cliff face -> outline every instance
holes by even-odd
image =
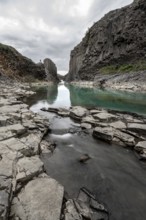
[[[86,35],[78,45],[71,51],[69,72],[66,78],[67,81],[78,80],[93,80],[96,74],[100,73],[100,68],[110,65],[120,65],[129,63],[133,63],[138,60],[143,60],[146,55],[146,0],[135,0],[132,4],[117,10],[112,11],[107,14],[99,21],[92,26],[88,31]]]
[[[26,81],[30,80],[34,78],[37,79],[42,80],[46,78],[46,74],[44,68],[44,66],[39,64],[36,64],[31,60],[26,57],[22,56],[18,51],[13,48],[13,47],[1,44],[0,45],[0,70],[5,73],[5,75],[14,79],[22,80]]]
[[[47,58],[45,60],[44,58],[44,63],[45,71],[47,76],[47,80],[55,82],[59,82],[59,79],[57,73],[57,68],[55,64],[51,59]]]

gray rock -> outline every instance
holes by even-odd
[[[96,201],[95,199],[91,198],[90,203],[90,207],[94,209],[95,210],[100,211],[104,212],[102,211],[106,212],[107,212],[107,211],[104,206],[104,205],[101,204]]]
[[[68,117],[69,115],[69,111],[66,109],[62,109],[60,108],[58,112],[58,116],[59,115],[63,117]]]
[[[41,140],[40,147],[41,154],[42,152],[43,154],[46,153],[53,153],[55,149],[56,146],[55,143],[50,142],[45,140],[43,140],[42,142]]]
[[[54,179],[48,178],[38,178],[29,182],[24,188],[18,195],[18,196],[13,199],[11,211],[11,216],[14,219],[19,218],[17,219],[26,220],[55,220],[59,220],[60,218],[60,214],[62,206],[62,203],[64,191],[63,187],[56,181]]]
[[[37,131],[37,132],[29,134],[30,135],[25,136],[20,139],[20,142],[24,144],[27,147],[22,151],[21,152],[26,156],[30,156],[39,154],[39,145],[41,141],[42,137],[42,134],[41,133]]]
[[[113,127],[117,129],[126,129],[126,126],[124,122],[120,121],[115,121],[117,122],[113,122],[108,125],[112,127]]]
[[[92,127],[92,125],[88,123],[81,123],[81,128],[86,129],[91,129]]]
[[[106,110],[100,110],[92,109],[91,111],[90,109],[90,114],[93,115],[100,113]]]
[[[66,203],[66,207],[64,211],[64,219],[67,220],[75,220],[86,219],[95,220],[99,220],[103,219],[104,220],[108,220],[108,213],[104,206],[101,204],[99,204],[95,198],[87,189],[83,188],[81,188],[77,199],[69,200]]]
[[[89,115],[82,118],[82,123],[87,123],[93,125],[95,125],[98,120],[96,120],[92,117],[94,116]]]
[[[106,128],[102,127],[104,128],[100,127],[96,127],[93,131],[93,136],[96,138],[106,141],[110,143],[112,142],[114,136],[114,132],[112,128],[110,127],[104,127]]]
[[[142,153],[145,149],[146,151],[146,141],[140,141],[142,142],[138,142],[136,146],[134,148],[136,151]]]
[[[66,203],[66,207],[64,212],[65,220],[82,220],[83,219],[81,215],[82,214],[79,214],[74,204],[73,200],[68,200]]]
[[[143,150],[140,154],[140,159],[142,160],[146,160],[146,150]]]
[[[74,200],[75,206],[78,211],[83,217],[87,219],[91,219],[91,211],[89,206],[88,203],[83,202],[79,200]]]
[[[19,159],[17,163],[16,164],[16,181],[18,182],[22,182],[27,181],[33,178],[34,177],[38,176],[41,173],[43,173],[43,163],[39,158],[38,156],[34,156],[32,157],[26,157]]]
[[[146,135],[146,124],[130,123],[128,123],[127,128],[129,130],[137,132],[145,132]]]
[[[59,79],[57,75],[57,68],[55,64],[51,59],[47,58],[45,60],[44,58],[44,63],[45,69],[47,80],[57,82],[59,82]]]
[[[84,117],[87,113],[87,109],[84,108],[79,106],[74,106],[76,107],[72,107],[70,110],[70,117],[76,120],[81,120],[83,116]]]
[[[5,115],[1,116],[0,117],[0,128],[2,126],[6,126],[7,125],[9,120],[10,120],[10,117],[8,116],[3,116]]]
[[[15,125],[11,125],[4,127],[0,127],[0,140],[2,140],[13,137],[19,135],[24,134],[26,130],[21,124],[13,124]]]
[[[97,119],[102,122],[111,122],[117,120],[117,116],[116,116],[112,114],[110,114],[106,112],[103,112],[93,115],[94,118]]]
[[[120,131],[115,129],[114,132],[114,137],[113,142],[117,143],[118,145],[118,143],[122,145],[123,145],[123,143],[126,148],[126,146],[129,147],[134,147],[135,145],[135,138],[131,135],[126,133],[126,131],[124,132]],[[116,137],[117,139],[117,140],[115,139]],[[122,141],[122,144],[121,143]]]

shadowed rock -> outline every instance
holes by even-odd
[[[107,14],[99,21],[93,24],[92,28],[89,28],[85,36],[79,44],[71,51],[69,72],[66,77],[66,81],[83,80],[93,80],[96,74],[99,74],[101,68],[106,66],[113,65],[117,66],[130,63],[133,64],[139,60],[144,60],[145,55],[146,51],[146,40],[145,36],[146,22],[146,0],[136,0],[131,4],[123,8],[112,11]],[[101,82],[101,87],[104,83],[104,76]]]
[[[45,71],[47,76],[47,80],[52,81],[58,83],[59,81],[59,79],[57,73],[57,68],[55,64],[51,59],[47,58],[45,59],[44,60]]]

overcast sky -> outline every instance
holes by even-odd
[[[132,0],[0,0],[0,42],[6,44],[13,46],[20,52],[24,55],[32,59],[33,61],[38,62],[43,59],[47,57],[51,58],[56,64],[59,71],[68,71],[70,52],[82,39],[86,31],[94,22],[99,20],[104,14],[113,9],[122,7],[132,2]]]

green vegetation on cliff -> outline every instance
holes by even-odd
[[[103,67],[98,71],[103,74],[108,74],[123,73],[136,72],[144,70],[146,70],[146,61],[142,60],[141,60],[139,61],[138,61],[134,63],[125,64],[121,65],[110,65]]]

